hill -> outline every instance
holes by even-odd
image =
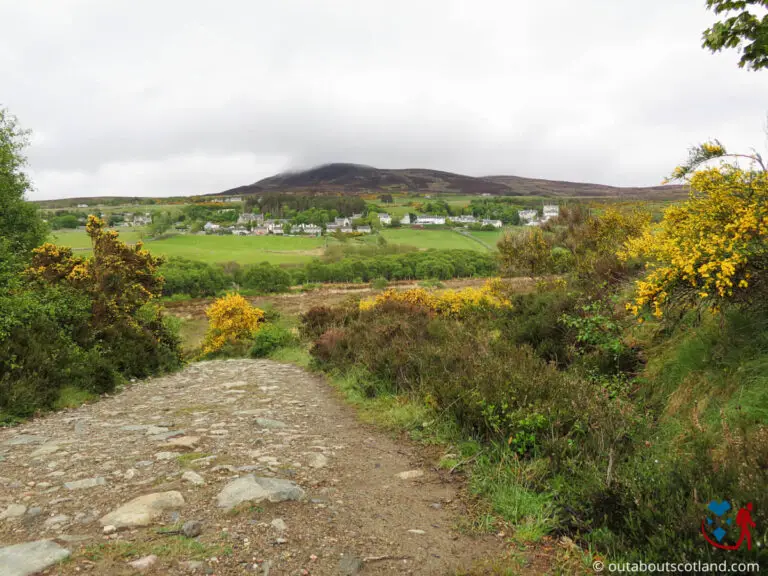
[[[500,195],[562,197],[613,197],[655,200],[679,198],[686,194],[683,186],[666,186],[625,188],[594,184],[546,180],[503,175],[483,177],[476,177],[443,171],[427,169],[382,169],[364,165],[344,163],[332,163],[302,171],[286,172],[263,179],[255,183],[234,188],[211,195],[218,196],[247,195],[273,191],[287,193],[344,193],[353,194],[397,192],[444,193],[467,195],[491,194]]]

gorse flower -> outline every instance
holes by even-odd
[[[668,209],[661,224],[654,229],[647,229],[643,235],[629,240],[619,255],[624,258],[643,257],[649,259],[646,277],[637,282],[633,301],[627,304],[627,309],[636,315],[647,309],[660,318],[665,307],[671,304],[702,303],[713,309],[720,309],[725,302],[748,299],[750,290],[762,276],[768,255],[766,243],[768,239],[768,173],[742,170],[728,165],[695,172],[690,180],[691,188],[690,198],[686,203]]]
[[[428,291],[422,288],[418,288],[401,291],[390,289],[383,292],[372,299],[362,300],[359,305],[361,311],[371,310],[386,302],[396,302],[405,303],[428,309],[436,314],[453,317],[460,317],[470,310],[487,309],[502,309],[511,307],[511,302],[502,293],[503,284],[500,279],[493,279],[486,282],[482,288],[471,287],[458,290],[447,290],[439,293]]]
[[[221,350],[226,344],[234,344],[249,339],[259,328],[259,324],[264,318],[264,311],[248,303],[241,295],[232,293],[217,300],[206,309],[206,314],[209,319],[209,328],[203,344],[203,355]]]

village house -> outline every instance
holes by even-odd
[[[209,233],[212,233],[217,231],[221,229],[220,225],[211,222],[207,222],[203,227],[204,230]]]
[[[456,216],[450,219],[455,223],[464,224],[473,224],[477,222],[477,220],[474,216],[470,215],[462,215],[460,216]]]
[[[443,216],[423,215],[416,218],[415,224],[426,225],[444,225],[446,222],[446,218]]]
[[[547,221],[550,219],[559,217],[559,205],[543,205],[543,221]]]
[[[318,236],[322,234],[322,227],[312,224],[300,224],[295,227],[305,234]]]
[[[142,216],[140,215],[133,217],[133,226],[144,226],[152,224],[152,216],[150,213],[146,213]]]
[[[342,227],[347,227],[351,226],[351,222],[349,218],[343,217],[338,217],[334,219],[334,224]]]
[[[392,221],[391,216],[387,213],[379,213],[378,216],[379,220],[382,225],[391,225]]]
[[[330,223],[326,225],[326,232],[328,233],[332,233],[337,231],[341,229],[342,226],[340,224]]]
[[[537,225],[538,210],[522,210],[518,211],[518,215],[521,223],[528,225]]]
[[[77,208],[88,208],[88,204],[79,204],[78,203]]]
[[[502,221],[500,220],[483,219],[481,222],[482,225],[485,226],[489,225],[494,227],[495,228],[501,228],[503,225]]]
[[[344,226],[346,227],[341,227],[340,230],[342,233],[346,233],[349,234],[354,233],[354,229],[353,228],[349,226]]]
[[[238,218],[237,223],[242,225],[243,224],[251,223],[254,224],[263,222],[264,218],[263,214],[243,213]]]
[[[356,230],[359,233],[365,234],[369,234],[372,233],[372,228],[369,226],[358,226]]]
[[[404,225],[408,225],[411,224],[411,220],[410,215],[411,214],[407,213],[406,214],[402,216],[400,220],[400,224]]]

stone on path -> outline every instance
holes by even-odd
[[[155,459],[158,460],[171,460],[179,456],[179,453],[175,452],[174,452],[162,451],[164,452],[159,452],[154,455]]]
[[[339,566],[339,573],[343,576],[356,576],[362,570],[363,562],[359,557],[345,555],[340,559]]]
[[[315,453],[310,455],[308,465],[312,468],[318,469],[323,468],[328,465],[328,458],[324,455],[319,453]]]
[[[146,526],[161,515],[164,511],[181,507],[185,503],[182,495],[177,491],[166,492],[149,494],[133,499],[100,519],[101,526],[113,526],[118,529],[127,527]]]
[[[414,479],[423,476],[424,472],[421,470],[409,470],[411,471],[406,471],[396,474],[396,477],[403,480]]]
[[[132,568],[139,570],[145,570],[149,569],[152,565],[156,563],[157,559],[158,559],[156,555],[150,555],[128,563]]]
[[[101,486],[106,484],[105,478],[101,477],[95,477],[76,481],[68,482],[64,483],[64,487],[70,490],[74,490],[92,488],[97,486]]]
[[[196,520],[192,520],[184,523],[182,527],[182,533],[188,538],[194,538],[200,535],[202,532],[203,525],[202,522]]]
[[[195,485],[204,485],[205,483],[204,478],[195,472],[190,470],[183,472],[181,479]]]
[[[0,520],[4,519],[13,518],[17,518],[23,516],[27,510],[26,506],[19,504],[10,504],[0,515]]]
[[[271,526],[277,531],[281,533],[285,532],[288,528],[286,522],[281,518],[276,518],[271,521]]]
[[[53,443],[46,443],[39,448],[32,452],[30,455],[31,458],[35,458],[44,456],[52,454],[56,452],[60,449],[60,445]]]
[[[5,445],[10,446],[24,445],[35,444],[43,444],[48,439],[41,436],[33,435],[21,434],[4,442]]]
[[[264,418],[256,418],[255,420],[256,424],[264,428],[273,429],[277,429],[286,428],[287,426],[286,424],[280,421]]]
[[[218,507],[230,509],[245,501],[260,502],[266,500],[276,503],[288,500],[298,500],[304,497],[304,491],[293,482],[282,479],[258,477],[251,474],[234,480],[226,485],[217,496]]]
[[[39,540],[0,548],[0,564],[3,576],[29,576],[37,573],[66,558],[70,555],[70,551],[49,540]]]
[[[200,438],[196,436],[184,436],[170,439],[166,444],[165,447],[172,448],[176,447],[189,449],[193,449],[199,442]]]

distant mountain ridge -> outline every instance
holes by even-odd
[[[499,195],[565,197],[615,197],[631,199],[658,200],[682,198],[686,193],[685,186],[621,187],[584,183],[529,178],[507,175],[476,177],[443,171],[427,169],[381,169],[365,165],[345,163],[333,163],[319,166],[306,170],[281,173],[250,184],[223,191],[209,196],[225,196],[258,194],[268,192],[301,193],[345,193],[349,194],[411,192],[440,194],[445,193],[468,195]]]

